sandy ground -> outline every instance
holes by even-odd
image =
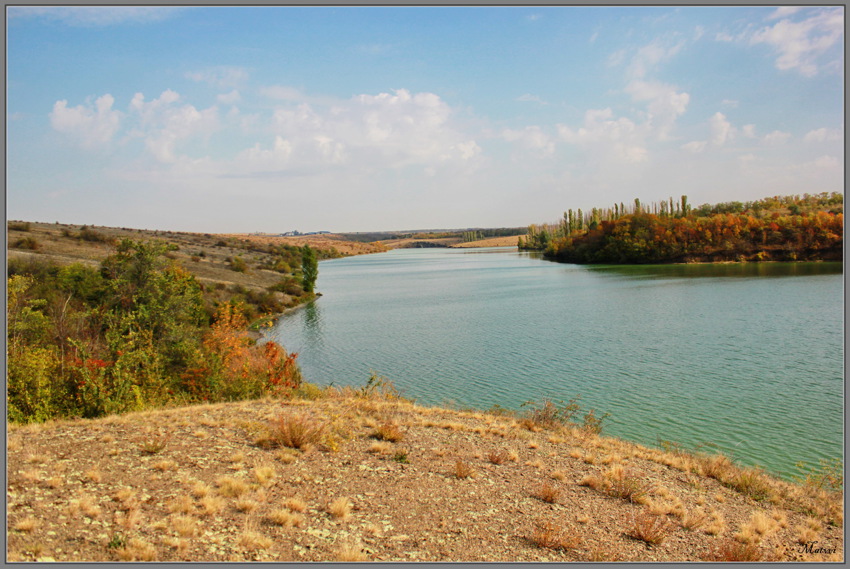
[[[504,416],[421,407],[395,399],[332,391],[329,397],[313,400],[262,400],[147,412],[99,419],[11,427],[8,437],[7,537],[9,561],[356,561],[695,561],[719,558],[730,560],[840,560],[843,556],[842,502],[835,496],[765,478],[769,493],[757,499],[708,475],[711,463],[679,452],[667,453],[599,436],[576,427],[548,429]],[[299,449],[284,447],[284,436],[308,438],[311,428],[317,437]]]

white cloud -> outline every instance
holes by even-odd
[[[208,135],[217,129],[219,125],[217,107],[211,107],[200,111],[190,104],[179,106],[175,105],[180,99],[179,94],[169,89],[163,92],[158,98],[146,104],[143,93],[137,93],[133,98],[130,105],[130,110],[138,116],[140,126],[131,134],[144,138],[146,147],[160,162],[175,162],[178,158],[175,152],[177,141],[185,140],[198,135],[203,136]]]
[[[158,22],[173,16],[183,9],[182,7],[149,6],[16,6],[8,8],[9,17],[20,18],[42,17],[69,25],[84,27],[105,26],[132,23],[141,23]]]
[[[220,103],[228,105],[234,105],[241,101],[241,96],[238,90],[234,90],[228,93],[218,95],[216,100]]]
[[[790,10],[778,10],[770,19],[782,18],[778,22],[770,26],[766,26],[752,33],[749,37],[750,45],[765,44],[771,47],[778,55],[774,66],[781,70],[795,70],[804,76],[811,77],[819,73],[819,66],[825,65],[821,61],[821,57],[834,46],[839,46],[843,38],[844,19],[843,8],[835,8],[815,9],[810,11]],[[799,21],[794,21],[788,16],[803,14],[808,16]],[[830,66],[835,62],[828,62],[825,64]]]
[[[532,102],[547,105],[548,103],[538,96],[526,93],[516,98],[516,100],[522,102]]]
[[[186,78],[196,82],[204,82],[219,88],[232,88],[240,86],[247,80],[249,75],[247,70],[243,67],[231,66],[215,66],[196,71],[191,71],[184,74]]]
[[[785,144],[791,137],[791,133],[789,133],[776,130],[769,133],[762,138],[762,142],[767,145],[774,146]]]
[[[843,168],[843,162],[837,158],[832,156],[825,155],[817,158],[813,161],[813,165],[819,168],[823,168],[834,169]]]
[[[635,80],[626,85],[626,90],[635,101],[648,101],[647,110],[649,114],[648,121],[650,127],[660,140],[668,139],[677,118],[686,112],[690,97],[688,93],[679,92],[672,86],[654,81]]]
[[[693,141],[686,144],[682,145],[682,149],[692,153],[699,153],[703,152],[706,147],[707,143],[706,141]]]
[[[54,105],[53,110],[50,114],[50,120],[53,128],[78,140],[83,146],[88,148],[104,145],[111,141],[120,126],[122,115],[121,111],[113,110],[114,98],[108,93],[95,100],[93,107],[90,103],[86,106],[79,105],[75,107],[69,108],[66,100],[57,101]]]
[[[261,88],[259,92],[263,96],[271,99],[280,100],[297,101],[302,100],[305,98],[302,92],[298,89],[288,86],[276,85]]]
[[[648,75],[657,68],[659,64],[670,59],[681,50],[685,42],[680,42],[673,45],[664,45],[663,41],[659,39],[642,47],[633,55],[626,72],[631,79],[642,79]]]
[[[748,124],[741,127],[741,131],[742,135],[748,138],[756,138],[755,125],[753,124]]]
[[[611,108],[587,110],[585,114],[584,126],[577,129],[573,129],[566,125],[558,124],[559,137],[566,142],[587,148],[593,152],[600,159],[612,158],[618,161],[629,163],[644,162],[648,157],[648,152],[645,144],[646,134],[646,128],[639,126],[626,117],[615,118]]]
[[[709,121],[709,125],[711,134],[710,140],[713,145],[718,146],[722,146],[728,141],[735,137],[735,129],[727,119],[726,116],[719,112],[714,114]]]
[[[337,100],[331,105],[319,106],[305,103],[280,107],[274,111],[269,127],[276,141],[277,154],[263,154],[259,144],[241,156],[254,159],[257,167],[260,156],[270,161],[272,155],[282,158],[281,143],[286,142],[286,166],[317,169],[324,165],[359,169],[399,168],[417,165],[430,171],[442,165],[467,166],[482,153],[478,144],[451,124],[451,108],[434,93],[411,93],[403,88],[392,93],[362,94],[347,100]],[[276,90],[277,95],[286,95],[288,91]],[[247,163],[236,168],[246,171]],[[279,159],[275,166],[282,166]]]
[[[501,138],[509,142],[517,142],[536,155],[543,157],[547,157],[553,155],[555,150],[555,142],[550,136],[543,132],[539,126],[529,126],[521,130],[506,129],[502,131]]]
[[[809,132],[803,137],[803,141],[807,143],[830,142],[843,141],[843,131],[839,129],[820,128]]]

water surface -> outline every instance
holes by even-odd
[[[495,405],[515,409],[528,400],[568,400],[580,394],[582,405],[609,413],[604,433],[651,445],[667,439],[691,447],[708,443],[748,464],[759,464],[778,474],[795,474],[794,463],[843,456],[843,284],[841,263],[745,264],[631,266],[584,266],[546,262],[535,255],[503,249],[409,249],[321,262],[317,289],[325,295],[313,304],[280,319],[271,335],[297,353],[307,382],[362,386],[373,371],[391,379],[403,394],[423,404],[447,404],[487,409]]]

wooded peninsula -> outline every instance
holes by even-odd
[[[822,260],[841,261],[843,257],[843,194],[834,192],[811,195],[777,196],[750,202],[728,202],[691,208],[686,195],[676,202],[672,199],[646,205],[636,198],[633,205],[617,204],[610,208],[594,208],[589,212],[567,210],[558,224],[530,225],[526,239],[519,237],[519,249],[542,251],[546,258],[567,263],[633,264],[662,263],[769,261],[811,261]]]

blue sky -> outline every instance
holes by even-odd
[[[844,8],[835,7],[7,7],[7,216],[12,219],[210,232],[354,231],[517,226],[557,220],[564,210],[634,201],[650,202],[687,194],[692,204],[844,190]]]

